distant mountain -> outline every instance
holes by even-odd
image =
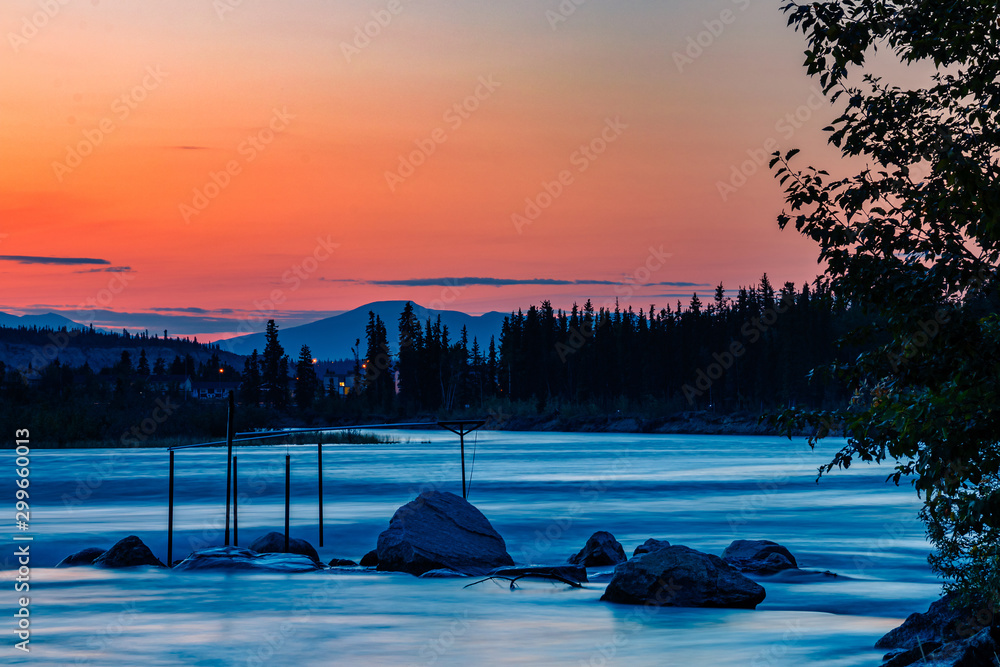
[[[370,311],[381,317],[388,331],[391,351],[397,353],[398,319],[407,301],[384,301],[371,303],[353,310],[308,324],[279,330],[279,340],[286,353],[294,360],[303,344],[307,344],[315,357],[321,359],[344,359],[353,357],[351,350],[357,339],[361,340],[360,355],[365,351],[365,329]],[[495,336],[498,344],[501,327],[505,313],[492,312],[479,316],[474,316],[458,311],[433,310],[414,304],[414,312],[423,325],[429,317],[434,320],[441,315],[442,324],[448,326],[450,339],[456,342],[463,326],[467,327],[470,343],[476,337],[485,354],[491,336]],[[249,354],[255,349],[262,353],[266,340],[262,333],[241,336],[217,342],[221,349],[245,355]]]
[[[87,326],[82,324],[77,323],[70,319],[55,313],[47,313],[40,315],[30,315],[18,316],[6,313],[0,312],[0,326],[14,328],[23,326],[26,327],[36,326],[40,328],[46,327],[54,329],[61,329],[63,326],[69,329],[76,328],[87,328]]]

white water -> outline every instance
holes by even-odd
[[[63,556],[88,546],[108,547],[127,534],[138,534],[161,560],[166,560],[167,453],[162,450],[33,451],[32,456],[31,654],[14,651],[13,622],[3,651],[6,664],[31,665],[448,665],[680,665],[684,666],[877,665],[881,656],[872,643],[913,611],[924,610],[940,590],[925,561],[929,549],[915,515],[920,505],[911,488],[885,484],[889,468],[863,467],[815,480],[817,466],[828,460],[835,442],[815,454],[803,443],[778,438],[526,433],[484,433],[468,438],[467,461],[476,450],[470,496],[504,538],[517,563],[563,563],[595,530],[609,530],[631,551],[649,536],[718,554],[734,539],[768,538],[788,546],[804,569],[833,571],[841,577],[762,578],[768,597],[755,611],[641,608],[600,603],[606,575],[579,590],[545,582],[527,582],[515,592],[488,582],[465,590],[466,580],[424,580],[401,574],[335,570],[302,575],[197,573],[52,568]],[[373,546],[394,510],[430,486],[460,493],[457,437],[447,433],[403,432],[404,444],[368,446],[325,445],[325,546],[318,548],[316,447],[293,447],[292,535],[312,542],[325,560],[335,557],[358,559]],[[225,453],[220,449],[178,451],[173,559],[183,558],[194,547],[221,543],[225,495]],[[267,531],[283,531],[284,447],[239,448],[239,543],[244,546]],[[0,567],[13,566],[13,545],[0,552]],[[10,591],[5,606],[15,612],[17,595]],[[9,592],[13,573],[0,573]],[[11,452],[2,459],[13,469]]]

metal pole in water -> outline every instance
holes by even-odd
[[[289,533],[290,511],[290,455],[286,453],[285,508],[285,524],[284,547],[286,554],[289,549]]]
[[[464,453],[464,431],[460,426],[459,436],[460,434],[460,448],[461,458],[462,480],[462,487],[463,499],[467,499],[466,481],[466,477]]]
[[[233,491],[233,546],[238,546],[238,456],[234,455],[232,461]]]
[[[168,526],[167,549],[167,568],[172,567],[172,545],[173,523],[174,495],[174,461],[175,451],[169,450],[169,471],[168,494]]]
[[[323,509],[323,463],[322,440],[321,435],[318,438],[317,450],[318,454],[318,484],[319,538],[319,546],[323,548],[324,544]]]
[[[230,512],[232,485],[232,470],[233,448],[234,422],[235,403],[234,392],[230,390],[228,399],[229,401],[227,431],[227,475],[226,508],[225,529],[224,542],[225,546],[229,546],[230,542]]]

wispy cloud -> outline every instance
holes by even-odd
[[[72,272],[75,273],[80,274],[89,273],[109,273],[132,272],[132,268],[128,266],[111,266],[111,267],[88,269],[83,269]]]
[[[0,255],[0,261],[10,261],[22,264],[66,265],[111,265],[110,261],[104,259],[90,258],[56,257],[29,256],[13,255]]]
[[[497,287],[530,285],[545,286],[610,286],[633,283],[627,280],[619,281],[591,279],[550,279],[546,278],[514,279],[483,277],[446,277],[444,278],[430,278],[386,280],[330,279],[321,279],[330,282],[341,282],[389,287],[437,287],[460,286],[493,286]],[[642,284],[652,286],[679,287],[704,287],[707,283],[677,282],[654,282]]]
[[[154,307],[149,310],[159,313],[180,313],[203,314],[231,314],[237,312],[233,309],[227,308],[212,309],[212,310],[196,307]]]
[[[206,150],[209,148],[205,146],[189,145],[181,145],[177,146],[172,147],[179,150]]]

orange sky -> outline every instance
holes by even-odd
[[[0,144],[0,256],[56,260],[0,260],[1,310],[20,314],[56,310],[79,321],[80,310],[94,312],[98,324],[161,329],[148,313],[193,313],[174,330],[211,338],[236,329],[223,321],[260,309],[277,289],[283,302],[271,313],[288,325],[381,299],[405,299],[474,313],[515,308],[551,298],[556,306],[622,294],[615,284],[637,275],[651,284],[635,288],[634,308],[710,293],[719,280],[731,289],[754,282],[766,270],[775,281],[813,279],[818,272],[813,244],[775,226],[782,194],[766,169],[749,163],[747,183],[721,197],[718,185],[771,139],[784,149],[800,146],[813,162],[826,165],[834,158],[820,131],[833,114],[820,105],[800,67],[803,45],[774,4],[732,0],[657,2],[584,1],[570,16],[557,15],[560,2],[484,2],[185,0],[157,3],[122,0],[7,0],[0,7]],[[445,290],[442,278],[510,279],[518,284]],[[651,248],[671,256],[645,277]],[[547,205],[533,221],[511,216],[532,214],[527,199]],[[549,204],[545,187],[563,176],[565,184]],[[371,284],[415,280],[440,284],[427,286]],[[565,285],[525,284],[537,279],[584,283]],[[103,263],[77,263],[65,258],[90,258]],[[355,40],[367,28],[373,37]]]

